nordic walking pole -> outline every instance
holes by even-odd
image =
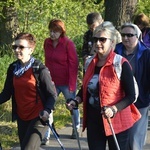
[[[111,119],[104,115],[105,119],[106,118],[109,125],[114,139],[117,149],[117,150],[121,150],[120,149],[115,133],[111,122]],[[106,111],[107,106],[104,106],[102,109],[102,113],[104,113],[105,109]]]
[[[78,109],[78,102],[74,99],[71,98],[66,100],[66,106],[70,101],[74,101],[75,102],[75,106],[72,107],[75,107],[71,110],[70,111],[72,120],[73,128],[74,129],[77,140],[79,148],[79,150],[83,150],[81,148],[79,137],[76,126],[74,118],[74,114],[73,110]]]
[[[83,150],[81,148],[79,137],[75,123],[74,118],[74,113],[72,109],[71,111],[70,111],[73,125],[73,129],[74,129],[77,140],[79,148],[79,150]]]
[[[120,149],[116,136],[111,122],[110,118],[107,118],[107,122],[109,123],[111,131],[112,131],[113,137],[116,144],[117,150],[121,150]]]
[[[54,136],[58,142],[62,149],[62,150],[66,150],[65,149],[63,145],[57,135],[52,126],[50,124],[48,119],[45,123],[47,124],[53,133]],[[41,110],[40,115],[43,116],[43,111],[42,112]]]
[[[64,146],[63,145],[57,135],[53,128],[50,124],[48,120],[47,122],[46,122],[49,127],[53,133],[53,134],[60,145],[63,150],[65,150]]]

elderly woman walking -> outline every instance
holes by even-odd
[[[141,40],[142,39],[141,32],[137,25],[130,23],[125,23],[121,28],[122,43],[116,45],[116,47],[115,52],[123,56],[128,60],[132,67],[132,72],[135,77],[139,87],[139,96],[135,104],[135,105],[138,109],[140,112],[142,117],[139,121],[135,123],[131,130],[130,136],[129,149],[130,150],[143,150],[144,142],[145,144],[146,135],[148,124],[148,113],[150,101],[150,51]]]
[[[106,150],[106,142],[108,142],[109,150],[118,150],[115,142],[108,122],[108,118],[111,120],[118,143],[121,150],[127,150],[127,145],[129,140],[130,130],[136,121],[140,119],[140,114],[136,107],[132,104],[135,99],[135,91],[132,71],[130,66],[127,60],[121,56],[115,53],[114,50],[116,43],[116,30],[114,26],[107,22],[103,22],[100,26],[96,27],[93,34],[94,48],[97,54],[90,58],[89,57],[88,63],[85,74],[83,80],[83,84],[77,95],[75,99],[71,101],[67,104],[68,109],[73,109],[74,106],[83,102],[83,130],[87,127],[87,135],[89,150]],[[121,70],[118,77],[117,68],[115,68],[120,66]]]

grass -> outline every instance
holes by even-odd
[[[18,143],[17,128],[17,127],[16,123],[8,122],[4,121],[0,123],[0,137],[2,146],[4,149],[8,148],[7,149],[12,147],[15,143]]]

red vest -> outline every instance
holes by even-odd
[[[108,57],[106,63],[102,68],[100,71],[99,82],[100,80],[99,85],[101,90],[99,91],[99,95],[101,102],[101,106],[99,107],[107,106],[111,106],[119,102],[119,100],[123,98],[125,94],[123,89],[122,88],[120,80],[119,80],[114,67],[112,64],[113,64],[113,61],[116,54],[112,50]],[[111,119],[112,124],[115,132],[116,134],[126,130],[133,126],[134,123],[139,120],[141,116],[139,112],[135,106],[133,105],[135,104],[131,104],[131,105],[120,111],[116,113],[115,117]],[[86,96],[87,94],[87,86],[89,81],[93,75],[94,73],[94,69],[96,65],[98,60],[98,56],[96,55],[92,60],[88,67],[85,75],[83,81],[83,131],[86,127],[86,120],[87,114],[86,110],[87,100]],[[108,125],[107,119],[103,118],[105,132],[106,134],[106,136],[112,135],[109,124]],[[122,64],[125,60],[126,62],[126,59],[122,59]]]

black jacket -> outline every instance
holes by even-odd
[[[90,53],[92,49],[93,44],[93,40],[92,35],[93,37],[93,32],[91,30],[87,30],[89,31],[85,32],[83,39],[82,53],[82,57],[84,58],[86,56],[90,55]]]
[[[40,89],[42,94],[43,92],[44,97],[41,98],[43,103],[44,109],[50,113],[53,108],[54,110],[54,106],[57,95],[54,83],[52,82],[50,73],[48,69],[42,64],[40,65],[44,66],[40,70],[39,79],[40,77]],[[9,65],[7,72],[7,74],[3,90],[2,91],[0,94],[0,104],[1,104],[11,99],[12,101],[12,121],[16,120],[17,116],[16,110],[17,108],[17,106],[14,94],[14,89],[15,91],[13,84],[13,75],[14,77],[13,71],[18,60]],[[39,92],[37,89],[37,93],[39,94]],[[36,97],[35,100],[36,102]]]

